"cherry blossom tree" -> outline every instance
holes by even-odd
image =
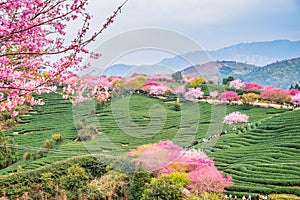
[[[173,82],[174,80],[172,76],[171,75],[163,74],[157,74],[155,75],[147,76],[148,81],[149,80],[160,81],[166,81]]]
[[[239,123],[247,123],[249,118],[246,114],[243,114],[239,112],[233,112],[225,116],[223,122],[227,124],[228,125]]]
[[[219,97],[221,100],[226,101],[230,101],[230,102],[235,100],[236,101],[240,99],[239,95],[235,92],[233,91],[229,91],[225,90]]]
[[[210,97],[213,98],[217,98],[219,93],[216,89],[215,91],[210,92]]]
[[[113,22],[115,18],[120,12],[127,0],[118,8],[113,13],[101,27],[95,33],[90,33],[89,27],[91,16],[86,10],[88,0],[76,0],[72,1],[64,0],[3,0],[0,4],[0,111],[7,110],[16,115],[15,108],[26,103],[33,105],[42,105],[43,102],[33,97],[33,94],[38,94],[53,92],[57,92],[57,85],[67,84],[72,86],[64,90],[70,98],[74,93],[73,87],[80,85],[75,82],[74,75],[71,70],[80,70],[85,67],[81,66],[83,55],[88,53],[93,58],[99,58],[100,54],[94,54],[87,49],[87,45],[93,41]],[[66,39],[66,29],[67,25],[74,22],[77,23],[79,30],[70,41]],[[78,89],[84,89],[84,86]]]
[[[170,89],[168,86],[164,85],[160,85],[156,86],[154,85],[150,87],[150,89],[149,94],[154,95],[162,95],[167,93],[171,90]]]
[[[173,93],[178,95],[186,93],[185,92],[185,88],[182,84],[182,86],[178,86],[173,88]]]
[[[236,80],[231,81],[229,86],[232,88],[239,89],[241,89],[242,88],[244,84],[243,83],[240,79],[236,79]]]
[[[264,88],[263,86],[257,83],[251,82],[245,82],[242,88],[242,89],[248,91],[246,92],[260,91]]]
[[[289,89],[289,94],[292,96],[299,94],[300,92],[298,89],[291,89],[290,91]]]
[[[293,102],[293,105],[299,106],[300,104],[300,92],[299,94],[292,96],[291,101],[292,104]]]
[[[260,95],[261,98],[267,100],[272,101],[287,102],[291,100],[291,96],[289,91],[278,88],[275,88],[271,86],[266,88],[265,88]]]
[[[193,79],[193,77],[187,76],[185,76],[183,80],[185,83],[190,83]]]
[[[137,161],[144,164],[150,171],[155,173],[159,177],[165,174],[181,173],[185,173],[189,179],[189,185],[188,189],[198,195],[204,192],[223,192],[225,188],[230,186],[233,184],[231,176],[225,176],[221,173],[218,170],[215,166],[213,160],[207,157],[207,156],[203,151],[199,150],[186,150],[176,145],[170,141],[161,141],[154,144],[147,145],[143,145],[135,150],[133,150],[129,153],[137,157]]]
[[[203,97],[204,93],[201,89],[202,88],[189,88],[189,89],[184,95],[185,98],[188,99],[198,99]]]
[[[205,192],[212,192],[221,193],[225,191],[224,188],[226,188],[232,185],[233,185],[232,177],[230,176],[225,176],[221,173],[219,172],[215,166],[211,165],[203,165],[205,166],[200,166],[195,170],[189,173],[189,179],[190,181],[189,186],[191,190],[191,192],[193,192],[199,195]]]
[[[151,80],[147,80],[143,83],[142,88],[144,91],[149,93],[150,92],[150,88],[153,86],[159,86],[162,84],[160,82]]]

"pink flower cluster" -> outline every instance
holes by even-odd
[[[246,114],[243,114],[239,112],[233,112],[225,116],[223,122],[227,124],[228,125],[239,123],[247,123],[249,118]]]
[[[204,93],[201,89],[202,88],[189,88],[189,89],[184,95],[185,98],[188,99],[198,99],[203,97]]]
[[[178,86],[173,88],[173,93],[179,95],[180,94],[184,94],[185,92],[185,88],[182,84],[182,86]]]
[[[230,86],[231,88],[240,89],[242,88],[244,84],[243,83],[240,79],[235,79],[237,80],[234,80],[230,82]]]
[[[11,112],[13,117],[18,114],[15,110],[17,106],[23,105],[26,101],[32,105],[38,105],[43,104],[40,100],[32,98],[34,93],[38,94],[53,92],[57,92],[55,85],[62,85],[69,84],[70,78],[74,75],[69,69],[78,70],[85,68],[81,66],[82,54],[89,54],[94,58],[98,58],[100,54],[90,53],[86,47],[90,43],[110,24],[117,15],[122,6],[117,9],[97,32],[88,35],[91,16],[86,10],[88,0],[76,0],[72,1],[64,0],[53,0],[49,1],[39,0],[16,0],[10,1],[4,0],[0,5],[0,39],[1,43],[0,50],[0,89],[2,96],[0,103],[0,111],[7,110]],[[68,40],[65,39],[66,35],[66,28],[69,23],[73,23],[75,20],[78,25],[78,31],[74,36],[70,35]],[[75,90],[69,87],[64,90],[64,98],[74,95],[79,89],[86,89],[85,86],[81,86]],[[71,87],[79,86],[72,81]]]
[[[291,102],[292,103],[295,105],[299,106],[300,104],[300,93],[297,94],[293,96],[292,95]]]
[[[228,187],[233,184],[231,176],[225,176],[218,171],[214,164],[213,160],[208,158],[204,152],[200,150],[186,150],[170,141],[161,141],[157,143],[149,145],[144,145],[131,152],[131,154],[137,156],[137,161],[144,164],[150,171],[156,173],[158,177],[162,174],[170,174],[174,172],[186,173],[190,181],[188,187],[191,192],[195,192],[198,194],[205,192],[223,192],[225,187]]]
[[[155,75],[151,75],[147,76],[148,81],[149,80],[160,81],[164,81],[173,82],[174,80],[171,75],[163,74],[157,74]]]
[[[290,91],[289,89],[289,94],[292,96],[299,94],[300,92],[298,89],[291,89]]]
[[[264,87],[261,85],[257,83],[251,82],[247,82],[243,85],[242,89],[248,91],[246,92],[259,91],[263,90]]]
[[[283,102],[290,101],[291,97],[290,92],[286,90],[278,88],[276,88],[271,86],[266,88],[261,92],[260,97],[263,99],[273,101],[278,101]]]
[[[239,95],[235,92],[233,91],[229,91],[225,90],[219,97],[221,100],[226,101],[234,101],[234,100],[236,101],[240,99]]]
[[[169,90],[170,92],[170,88],[168,86],[164,85],[160,85],[156,86],[157,85],[152,85],[150,88],[149,94],[154,95],[161,95],[166,94]]]

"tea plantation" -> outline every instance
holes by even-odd
[[[159,99],[145,96],[141,94],[115,98],[112,102],[100,106],[93,112],[89,112],[87,108],[94,104],[84,105],[80,107],[73,107],[68,101],[62,100],[60,96],[53,94],[43,95],[45,105],[36,107],[23,116],[21,124],[5,133],[13,137],[17,145],[19,157],[19,161],[13,165],[0,171],[0,175],[16,171],[18,166],[22,166],[23,170],[36,169],[68,158],[92,153],[97,154],[118,155],[143,144],[152,143],[162,140],[171,140],[180,145],[187,147],[191,145],[195,139],[200,142],[194,148],[204,148],[208,155],[214,159],[218,169],[233,176],[234,186],[228,188],[228,192],[237,194],[254,193],[283,193],[300,195],[300,110],[290,111],[271,108],[251,107],[246,110],[243,106],[231,105],[214,105],[203,103],[182,102],[181,111],[175,111],[173,101],[175,99]],[[231,127],[223,125],[222,120],[225,114],[234,111],[238,111],[248,115],[251,123],[244,128],[233,131]],[[97,137],[91,141],[79,142],[75,123],[82,120],[95,125],[99,131]],[[54,133],[60,133],[64,135],[64,141],[60,144],[56,144],[47,152],[44,146],[46,138],[50,140]],[[219,130],[230,130],[227,134],[205,143],[201,140]],[[25,152],[35,153],[40,150],[44,151],[44,156],[26,161],[21,159]]]

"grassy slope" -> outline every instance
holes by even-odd
[[[255,192],[259,193],[263,192],[270,193],[294,193],[300,196],[300,162],[300,128],[299,124],[300,116],[300,111],[292,111],[273,116],[271,118],[263,120],[258,127],[243,134],[235,135],[226,135],[218,140],[218,142],[210,156],[214,157],[219,169],[232,175],[235,183],[234,187],[229,190],[241,192]]]
[[[113,107],[109,104],[100,109],[96,116],[98,128],[103,132],[94,141],[83,143],[74,141],[77,136],[74,125],[72,106],[58,96],[51,94],[45,96],[46,106],[36,107],[36,112],[31,112],[29,116],[22,117],[24,123],[7,133],[20,132],[13,136],[17,144],[23,148],[19,150],[19,158],[30,148],[32,153],[43,147],[45,138],[50,139],[53,133],[61,133],[65,135],[65,141],[60,145],[55,145],[54,150],[45,157],[28,163],[21,161],[11,167],[1,171],[2,174],[16,169],[19,164],[25,169],[32,169],[77,155],[85,154],[89,151],[95,153],[106,153],[110,154],[128,150],[145,143],[152,143],[161,140],[174,139],[176,143],[183,145],[192,143],[194,137],[200,140],[206,136],[209,127],[212,131],[214,126],[220,125],[223,112],[229,113],[237,110],[250,116],[250,122],[261,122],[258,127],[242,134],[228,134],[221,137],[209,155],[214,157],[219,169],[233,175],[235,185],[229,190],[241,192],[249,191],[254,192],[264,191],[268,192],[280,185],[287,185],[298,186],[300,172],[299,165],[273,165],[280,162],[299,162],[299,152],[300,128],[297,123],[300,118],[300,111],[284,112],[271,108],[264,108],[254,107],[246,111],[240,106],[230,106],[224,107],[220,105],[213,106],[206,103],[199,104],[200,115],[199,126],[195,126],[193,119],[196,114],[195,104],[184,104],[185,113],[192,116],[189,120],[180,125],[181,112],[173,111],[173,105],[164,101],[139,95],[133,95],[129,102],[129,113],[132,120],[136,124],[127,124],[120,119],[126,119],[126,98],[117,100]],[[139,135],[139,131],[132,133],[132,126],[141,126],[140,133],[148,133]],[[212,108],[214,112],[213,116],[214,120],[210,128]],[[147,127],[151,122],[150,112],[153,111],[151,128]],[[162,127],[156,133],[152,126]],[[272,165],[262,166],[256,164],[271,163]],[[116,119],[120,120],[121,125],[116,123]],[[290,186],[284,186],[280,189],[290,188]],[[195,135],[193,129],[198,129]],[[229,129],[225,125],[222,129]],[[166,117],[162,117],[165,111]],[[124,126],[122,130],[119,126]],[[256,188],[251,190],[252,186]],[[166,122],[162,123],[165,118]]]

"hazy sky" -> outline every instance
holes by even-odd
[[[147,27],[154,27],[163,28],[179,32],[194,40],[206,50],[212,50],[243,42],[264,41],[279,39],[300,40],[300,0],[130,0],[123,9],[121,15],[118,16],[114,24],[97,40],[96,44],[100,44],[114,36],[130,30]],[[122,3],[122,0],[91,0],[89,8],[94,17],[92,27],[94,28],[102,24],[115,8]]]

